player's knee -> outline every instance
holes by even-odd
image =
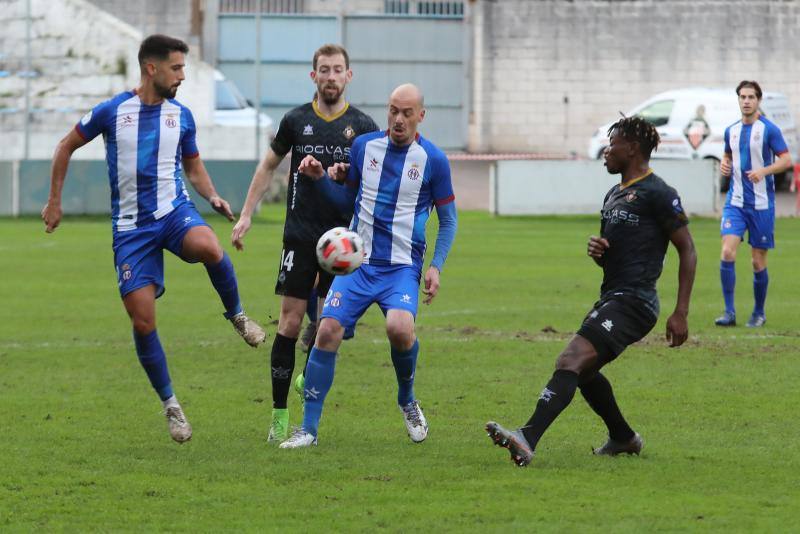
[[[344,333],[344,329],[339,322],[334,319],[324,318],[319,325],[317,329],[315,346],[324,350],[336,350],[341,342]]]
[[[387,326],[387,336],[392,347],[401,350],[409,350],[413,345],[416,338],[415,333],[413,328],[401,327],[391,328]]]
[[[728,262],[735,261],[736,257],[736,248],[734,247],[722,246],[721,259]]]
[[[593,367],[595,363],[596,357],[584,351],[579,350],[569,345],[559,356],[556,362],[556,369],[571,371],[579,374]]]
[[[139,335],[146,335],[152,332],[156,328],[155,321],[155,317],[144,317],[132,316],[131,320],[134,331]]]

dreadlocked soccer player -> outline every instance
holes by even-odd
[[[651,124],[637,116],[619,119],[609,130],[610,146],[603,152],[608,173],[621,175],[621,182],[607,193],[602,209],[601,236],[590,236],[587,254],[603,269],[604,275],[599,300],[585,318],[581,326],[556,361],[556,370],[539,397],[534,413],[524,426],[516,430],[508,430],[494,422],[486,423],[486,430],[494,443],[508,449],[517,466],[527,466],[531,461],[538,442],[549,426],[569,404],[578,388],[590,406],[603,420],[608,428],[609,440],[593,452],[600,455],[638,454],[643,446],[642,437],[631,429],[616,403],[610,383],[599,370],[612,361],[629,345],[643,338],[655,325],[659,311],[656,282],[661,273],[668,242],[672,242],[680,255],[679,282],[676,307],[666,324],[666,337],[672,347],[681,346],[688,337],[687,317],[696,264],[695,248],[687,226],[688,222],[677,192],[649,169],[650,154],[659,143],[659,135]]]

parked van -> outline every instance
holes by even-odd
[[[641,116],[656,126],[662,141],[653,154],[652,158],[689,159],[693,158],[721,160],[724,150],[724,129],[742,118],[735,89],[685,88],[665,92],[655,95],[630,111],[626,116]],[[787,97],[781,93],[765,92],[761,102],[761,113],[781,129],[793,161],[798,162],[798,144],[796,128]],[[609,144],[607,132],[613,121],[597,129],[589,144],[588,157],[594,159],[602,158],[603,151]],[[788,188],[792,175],[775,175],[776,188]],[[727,190],[727,183],[722,187]]]
[[[234,83],[226,78],[220,71],[215,70],[214,74],[215,88],[215,101],[214,124],[222,126],[255,128],[256,109],[252,103],[245,98]],[[262,112],[259,114],[260,128],[268,133],[269,139],[274,135],[274,121],[266,114]]]

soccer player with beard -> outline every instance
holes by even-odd
[[[600,416],[608,428],[609,440],[593,452],[598,455],[639,454],[643,446],[642,438],[626,422],[615,400],[610,383],[600,371],[631,344],[643,338],[655,325],[659,311],[656,283],[661,274],[668,243],[672,242],[679,255],[678,291],[675,309],[666,324],[666,337],[672,348],[682,345],[688,337],[687,318],[696,265],[696,252],[678,194],[649,168],[650,154],[659,142],[659,135],[653,126],[639,117],[622,118],[609,129],[610,144],[604,154],[608,173],[621,175],[621,181],[608,192],[603,203],[600,237],[590,236],[587,253],[603,270],[604,275],[599,299],[585,317],[583,323],[556,361],[556,371],[540,395],[534,413],[524,427],[509,431],[493,421],[484,427],[495,444],[507,448],[518,467],[530,464],[539,440],[550,425],[569,404],[578,388],[592,409]]]
[[[288,436],[289,422],[287,399],[295,364],[295,349],[307,304],[317,281],[316,294],[324,298],[334,277],[321,269],[316,258],[316,245],[320,236],[330,228],[348,225],[352,216],[352,205],[342,210],[325,201],[313,180],[298,173],[297,169],[302,159],[311,153],[326,166],[349,162],[351,142],[359,135],[379,129],[370,117],[349,104],[344,97],[346,87],[352,78],[347,51],[340,45],[326,44],[314,53],[310,76],[316,87],[314,100],[290,111],[284,116],[274,139],[254,173],[243,209],[230,237],[237,249],[242,250],[244,237],[250,228],[252,215],[272,181],[274,172],[287,153],[291,152],[291,161],[282,251],[275,293],[281,296],[281,306],[277,333],[272,346],[270,359],[273,402],[272,418],[268,436],[268,441],[282,441]]]
[[[141,77],[139,88],[118,95],[92,109],[57,146],[52,163],[50,196],[41,214],[49,234],[59,226],[62,217],[61,196],[68,165],[73,152],[102,133],[104,137],[111,190],[114,258],[120,294],[132,324],[137,355],[163,405],[172,439],[181,444],[191,438],[192,430],[173,392],[165,355],[156,330],[155,300],[164,293],[163,250],[168,250],[188,263],[202,262],[226,310],[224,315],[249,345],[256,346],[265,340],[265,332],[243,313],[239,298],[237,281],[231,260],[221,247],[214,233],[197,211],[188,194],[181,176],[182,170],[195,189],[217,211],[232,221],[234,217],[227,202],[218,195],[200,158],[196,143],[196,129],[191,111],[173,98],[184,77],[185,56],[189,47],[180,40],[162,35],[153,35],[142,41],[138,55]]]

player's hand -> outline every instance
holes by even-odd
[[[330,178],[337,182],[341,183],[345,181],[350,165],[346,163],[340,162],[328,167],[327,172]]]
[[[213,209],[227,218],[231,222],[235,220],[235,218],[231,210],[229,203],[218,195],[212,195],[208,200]]]
[[[324,169],[321,163],[311,155],[307,155],[300,163],[298,167],[297,172],[305,175],[312,179],[317,180],[324,176]]]
[[[605,252],[610,246],[608,240],[604,238],[596,236],[590,236],[587,247],[587,254],[594,259],[598,260],[602,258]]]
[[[727,158],[723,158],[723,159],[720,163],[720,174],[725,177],[730,176],[732,171],[731,161]]]
[[[425,275],[423,292],[426,296],[423,300],[423,304],[429,305],[437,294],[440,286],[440,274],[439,269],[434,266],[430,266]]]
[[[240,251],[244,249],[243,238],[250,228],[251,224],[251,218],[248,216],[240,216],[240,218],[235,225],[232,231],[231,237],[231,241],[235,248]]]
[[[679,312],[674,312],[668,319],[666,325],[666,340],[670,343],[669,347],[677,347],[683,344],[688,339],[688,324],[686,315]]]
[[[759,169],[751,170],[746,173],[749,180],[754,184],[759,182],[764,179],[766,174],[764,167]]]
[[[42,208],[41,217],[46,226],[45,232],[52,233],[59,225],[63,214],[62,209],[60,204],[54,204],[48,203]]]

